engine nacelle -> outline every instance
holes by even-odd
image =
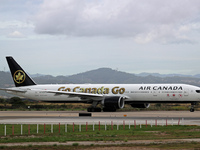
[[[149,103],[145,103],[137,104],[139,103],[136,104],[132,103],[134,104],[129,104],[134,108],[149,108],[150,106],[150,104]]]
[[[122,109],[124,106],[124,98],[119,96],[106,96],[104,100],[102,102],[102,106],[103,104],[104,108],[112,110],[112,109],[116,109],[114,110],[118,109]]]

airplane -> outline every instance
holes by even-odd
[[[10,69],[13,80],[15,84],[15,87],[9,88],[2,88],[0,89],[12,94],[39,101],[54,103],[87,103],[92,105],[86,110],[89,112],[101,112],[102,110],[105,112],[113,112],[124,107],[125,104],[128,104],[135,108],[149,108],[150,103],[191,103],[190,112],[194,112],[194,108],[196,104],[200,101],[200,87],[195,86],[186,84],[37,84],[21,67],[11,56],[7,56],[6,59]],[[98,104],[101,104],[103,108],[97,107]]]

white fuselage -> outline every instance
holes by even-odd
[[[177,103],[194,102],[200,101],[200,88],[195,86],[184,84],[56,84],[52,85],[34,85],[30,86],[18,87],[12,88],[15,89],[27,90],[27,92],[16,92],[10,91],[9,93],[39,101],[57,102],[61,102],[65,103],[70,102],[83,102],[91,99],[81,99],[81,97],[62,94],[58,94],[45,92],[47,90],[70,92],[84,93],[93,94],[100,94],[104,96],[119,96],[126,97],[125,102],[138,102],[157,103],[162,102],[170,103],[172,102]]]

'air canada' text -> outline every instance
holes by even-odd
[[[182,86],[142,86],[138,89],[141,90],[183,90]]]

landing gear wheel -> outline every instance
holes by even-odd
[[[90,107],[86,109],[88,110],[86,111],[91,112],[101,112],[101,108],[97,107],[96,108]]]
[[[97,107],[96,108],[96,112],[101,112],[101,108]]]
[[[194,106],[198,103],[196,102],[192,102],[191,105],[190,112],[194,112]]]
[[[103,111],[106,112],[116,112],[116,108],[103,108]]]
[[[190,108],[190,112],[194,112],[194,108]]]
[[[87,108],[87,112],[91,112],[92,111],[91,108]]]

